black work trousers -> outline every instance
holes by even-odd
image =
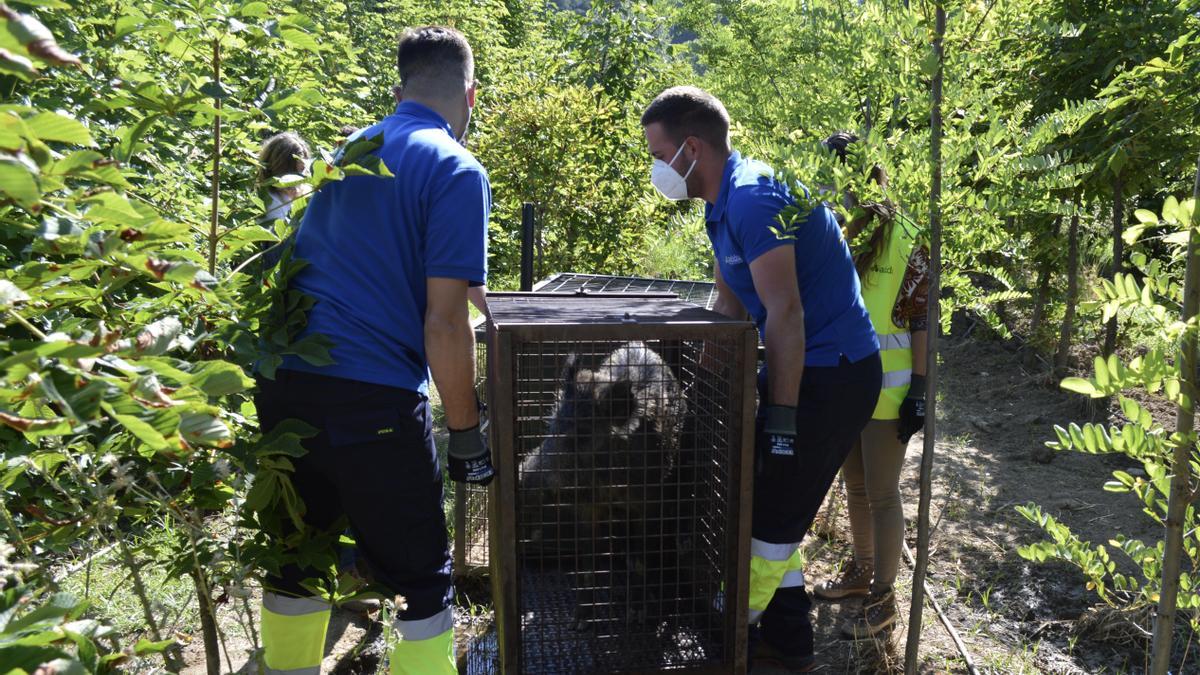
[[[448,607],[452,599],[451,561],[443,505],[442,473],[432,432],[432,415],[427,397],[417,392],[375,384],[280,369],[275,380],[260,379],[256,403],[261,428],[266,432],[285,419],[296,418],[320,430],[316,436],[301,441],[308,452],[295,460],[293,483],[305,506],[304,522],[318,532],[333,532],[345,515],[362,557],[367,561],[373,580],[408,602],[397,618],[405,622],[427,618]],[[312,595],[300,583],[323,572],[291,564],[265,582],[275,592],[300,596]]]
[[[881,391],[882,369],[880,357],[877,353],[852,363],[843,356],[839,365],[830,367],[808,367],[804,369],[796,412],[797,447],[795,456],[770,455],[762,442],[756,445],[752,537],[771,543],[800,542],[817,514],[832,483],[847,456],[872,414]],[[765,365],[759,373],[760,406],[757,427],[760,437],[765,414],[767,377]]]
[[[765,443],[759,442],[756,447],[752,535],[755,539],[774,544],[798,543],[802,541],[820,508],[842,464],[872,415],[880,394],[882,381],[881,359],[877,353],[853,363],[844,357],[834,367],[805,367],[796,412],[797,447],[795,456],[771,455]],[[813,634],[809,616],[811,602],[803,585],[777,589],[760,620],[763,638],[785,654],[806,655],[813,653]],[[760,406],[757,428],[761,439],[767,399],[767,376],[765,366],[759,373]]]

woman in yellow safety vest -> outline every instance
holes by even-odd
[[[814,590],[816,598],[832,601],[865,596],[861,612],[841,626],[843,635],[850,639],[871,639],[894,626],[898,615],[893,589],[905,533],[899,479],[908,441],[924,425],[929,253],[916,226],[902,217],[890,201],[857,204],[854,195],[846,195],[858,215],[845,226],[846,237],[852,242],[863,298],[880,343],[883,368],[883,387],[871,420],[841,469],[848,495],[848,507],[855,558],[843,567],[840,577],[819,584]],[[847,145],[858,139],[845,131],[826,138],[825,145],[845,161]],[[886,191],[888,178],[881,167],[875,167],[871,177]]]

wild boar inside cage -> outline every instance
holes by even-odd
[[[745,666],[745,643],[740,639],[748,571],[750,453],[753,426],[755,335],[753,327],[672,298],[537,296],[505,295],[491,301],[493,320],[489,331],[488,380],[493,446],[498,472],[491,532],[491,555],[502,670],[509,673],[595,673],[668,669],[686,672],[737,672]]]
[[[572,294],[599,298],[620,296],[638,299],[675,297],[710,308],[715,287],[712,282],[667,280],[637,277],[616,277],[562,272],[546,279],[534,287],[538,294]],[[451,530],[454,554],[454,570],[457,578],[472,577],[487,573],[489,565],[488,517],[490,512],[489,491],[486,487],[465,483],[453,483],[453,496]],[[473,323],[477,347],[476,352],[477,394],[486,403],[487,347],[487,326],[482,316]],[[501,292],[491,294],[492,299],[502,298],[507,294]]]

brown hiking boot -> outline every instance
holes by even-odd
[[[854,562],[843,567],[840,578],[823,582],[817,585],[813,590],[813,595],[820,600],[831,601],[836,601],[852,597],[862,597],[868,595],[873,575],[873,569],[869,566]]]
[[[883,636],[897,621],[897,612],[895,596],[891,587],[881,590],[872,590],[864,602],[861,612],[856,618],[846,621],[843,625],[841,631],[845,638],[853,640],[871,640]]]

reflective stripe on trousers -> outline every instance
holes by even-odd
[[[430,617],[418,620],[396,620],[393,625],[400,639],[393,650],[390,660],[390,675],[452,675],[458,673],[454,655],[453,608],[447,608]]]
[[[327,601],[313,597],[292,597],[264,591],[261,619],[261,631],[264,650],[264,661],[268,675],[317,675],[320,670],[331,607]]]
[[[752,538],[749,601],[749,624],[757,623],[778,588],[803,585],[803,577],[798,543],[774,544]]]

